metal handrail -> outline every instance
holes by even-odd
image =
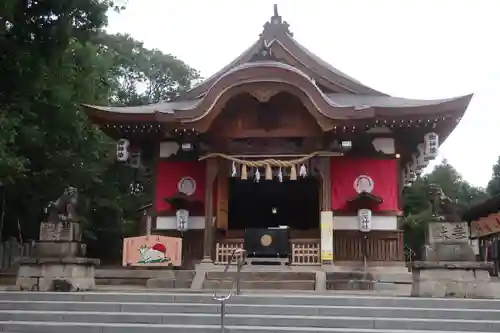
[[[412,263],[413,259],[416,255],[415,251],[412,250],[409,246],[405,244],[403,253],[405,257],[405,260],[407,264],[408,270],[411,271],[412,269]]]
[[[235,281],[231,290],[235,288],[236,286],[236,295],[240,295],[241,293],[240,283],[241,279],[240,275],[242,266],[245,262],[245,255],[246,251],[243,249],[236,249],[233,250],[224,270],[224,274],[228,272],[230,266],[235,256],[238,255],[237,260],[237,266],[236,277]],[[220,332],[223,333],[225,330],[225,316],[226,302],[235,294],[231,291],[227,295],[223,296],[217,295],[217,291],[215,291],[212,297],[214,301],[215,300],[220,302],[220,315],[221,313],[220,322]],[[225,280],[221,280],[221,284],[222,282]]]

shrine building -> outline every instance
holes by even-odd
[[[468,222],[470,226],[471,245],[472,245],[480,261],[485,261],[492,262],[494,268],[491,275],[500,276],[500,195],[496,195],[472,207],[462,215],[462,219]]]
[[[182,237],[183,267],[191,267],[198,262],[225,264],[234,248],[245,248],[249,256],[282,258],[292,265],[356,265],[367,260],[370,265],[390,265],[404,263],[403,231],[399,229],[399,220],[402,215],[402,193],[437,154],[439,144],[449,136],[464,114],[473,95],[435,100],[419,100],[394,97],[367,86],[337,69],[304,47],[295,39],[288,23],[281,18],[275,5],[273,16],[265,24],[257,41],[225,67],[177,98],[151,105],[124,107],[85,105],[86,114],[105,134],[117,140],[117,160],[140,169],[151,166],[154,182],[153,202],[143,233]]]

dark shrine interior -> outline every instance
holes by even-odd
[[[234,230],[241,230],[255,228],[265,228],[283,226],[287,226],[292,229],[305,230],[318,228],[320,216],[319,207],[319,181],[311,177],[302,179],[292,180],[284,178],[282,183],[277,180],[261,180],[257,182],[250,180],[243,180],[236,178],[229,178],[229,197],[228,228]]]

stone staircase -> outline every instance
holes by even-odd
[[[500,332],[500,300],[435,299],[364,296],[296,294],[270,292],[264,295],[252,294],[232,297],[227,306],[226,333],[342,332],[347,333],[389,333]],[[140,293],[136,292],[122,293],[56,293],[0,292],[0,328],[2,332],[49,333],[140,333],[197,333],[220,332],[220,322],[219,307],[210,294],[182,293]]]
[[[263,272],[256,271],[250,272],[245,271],[241,272],[241,290],[264,290],[268,289],[279,290],[315,290],[315,272],[297,272],[261,271]],[[203,288],[209,290],[215,290],[217,289],[232,290],[236,276],[236,272],[221,272],[213,271],[211,272],[206,272]]]

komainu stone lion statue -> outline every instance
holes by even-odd
[[[445,194],[440,186],[435,184],[430,184],[428,192],[428,197],[431,205],[433,216],[437,218],[445,220],[449,222],[460,222],[461,220],[456,208],[456,204],[447,196]]]
[[[68,186],[64,191],[62,195],[55,201],[50,202],[46,209],[46,213],[48,213],[48,221],[53,223],[70,221],[77,222],[76,209],[78,201],[78,192],[77,188],[72,186]]]

